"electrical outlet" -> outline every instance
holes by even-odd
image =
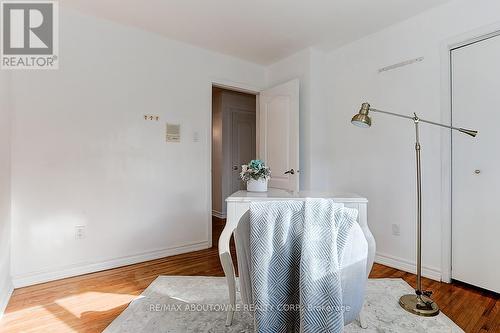
[[[75,226],[75,238],[76,240],[80,240],[84,239],[86,235],[85,234],[85,226],[79,225],[77,226]]]
[[[392,234],[395,236],[400,236],[400,225],[398,224],[392,224]]]

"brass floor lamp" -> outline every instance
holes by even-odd
[[[415,150],[416,152],[417,202],[417,283],[415,293],[401,296],[399,303],[404,309],[414,314],[422,316],[436,316],[439,312],[439,307],[430,297],[432,292],[422,290],[421,279],[421,265],[422,225],[422,202],[421,179],[421,162],[420,155],[421,147],[419,139],[419,122],[426,123],[458,131],[474,137],[477,135],[477,131],[459,128],[421,119],[415,114],[412,116],[405,115],[379,110],[371,107],[369,103],[363,103],[359,112],[352,118],[351,123],[359,127],[367,128],[371,126],[371,119],[369,115],[369,111],[391,115],[412,120],[415,126],[416,139]]]

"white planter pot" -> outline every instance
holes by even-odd
[[[261,179],[257,180],[251,179],[247,182],[247,191],[252,192],[267,192],[268,186],[268,180],[266,179]]]

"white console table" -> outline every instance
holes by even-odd
[[[249,217],[249,209],[251,201],[259,201],[268,200],[272,201],[281,200],[304,200],[307,198],[328,198],[340,203],[344,203],[346,207],[358,209],[358,222],[368,242],[368,249],[367,272],[371,271],[373,265],[375,253],[375,241],[367,223],[367,199],[354,195],[338,195],[325,193],[311,192],[290,192],[283,190],[270,188],[268,192],[264,193],[241,191],[236,192],[226,199],[227,205],[227,217],[226,224],[219,239],[219,254],[221,262],[227,281],[229,291],[230,309],[227,314],[227,319],[226,324],[231,325],[234,313],[236,298],[235,270],[233,266],[230,250],[230,239],[239,224],[243,221],[248,221]],[[239,239],[235,236],[235,243],[238,251],[244,247],[241,243],[249,240]],[[245,278],[240,273],[240,279]],[[361,326],[365,326],[361,319]]]

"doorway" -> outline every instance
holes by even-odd
[[[255,94],[246,93],[219,87],[213,85],[212,90],[212,216],[222,219],[226,218],[227,213],[225,199],[234,192],[245,189],[245,185],[240,179],[241,165],[257,158],[257,98]]]

